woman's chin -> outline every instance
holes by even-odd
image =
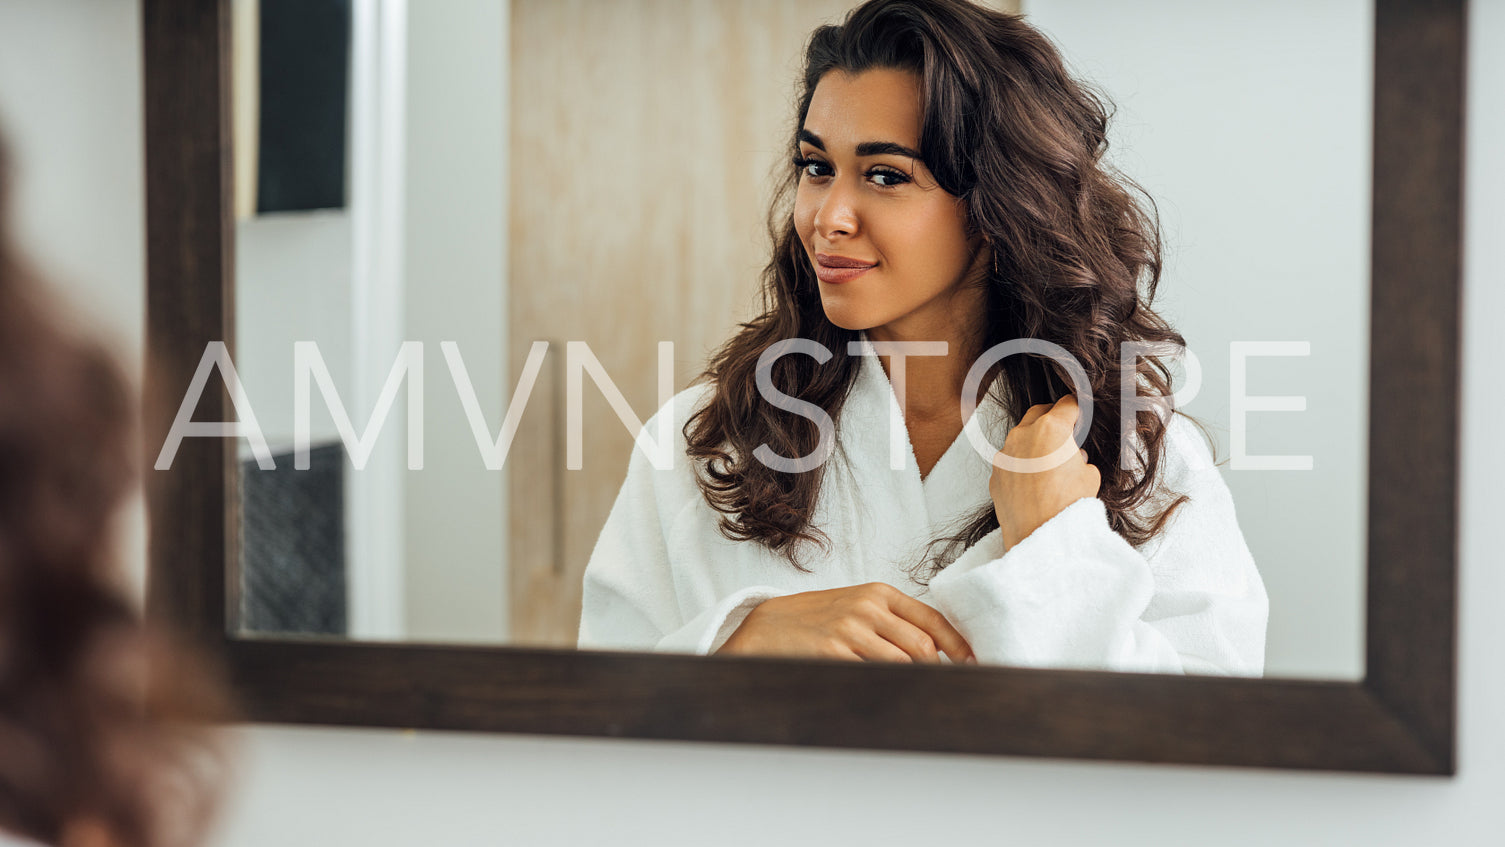
[[[850,331],[865,331],[880,325],[884,322],[876,318],[870,311],[851,307],[851,305],[834,302],[830,299],[823,299],[822,304],[825,315],[830,322],[840,328]]]

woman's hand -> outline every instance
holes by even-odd
[[[1050,470],[1022,474],[999,467],[996,459],[990,482],[990,490],[1006,550],[1012,548],[1051,518],[1078,499],[1097,496],[1101,486],[1101,473],[1088,461],[1085,449]],[[1002,454],[1019,459],[1035,459],[1050,455],[1071,439],[1079,416],[1079,406],[1074,394],[1067,394],[1055,403],[1033,405],[1006,437]]]
[[[716,653],[772,655],[875,661],[939,663],[942,651],[954,662],[975,661],[970,646],[940,612],[885,583],[874,583],[775,597],[758,604]]]

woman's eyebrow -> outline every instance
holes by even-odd
[[[858,144],[856,148],[856,156],[860,158],[881,155],[896,155],[923,161],[923,158],[919,152],[908,147],[893,142],[879,141],[866,141]],[[824,142],[816,134],[804,129],[798,131],[797,140],[808,143],[822,151],[827,151]]]

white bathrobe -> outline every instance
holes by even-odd
[[[681,392],[644,427],[652,435],[660,416],[672,410],[675,466],[656,470],[642,450],[635,448],[622,486],[585,571],[579,645],[583,649],[651,650],[705,654],[717,650],[756,605],[770,597],[872,582],[886,582],[940,610],[969,642],[979,662],[1015,666],[1143,672],[1262,676],[1268,604],[1266,591],[1238,526],[1230,493],[1195,427],[1178,414],[1171,419],[1160,470],[1173,492],[1189,494],[1158,537],[1137,549],[1111,530],[1102,500],[1079,498],[1008,551],[996,529],[933,578],[927,591],[905,572],[922,556],[927,541],[955,531],[956,521],[989,503],[990,463],[963,432],[922,481],[895,396],[877,357],[866,355],[837,423],[837,452],[826,464],[813,522],[830,538],[827,549],[810,554],[804,574],[759,543],[727,540],[697,485],[681,431],[690,413],[709,397],[710,386],[698,385]],[[1012,421],[991,398],[978,408],[976,424],[1000,447]],[[902,469],[891,469],[891,437],[906,445]]]

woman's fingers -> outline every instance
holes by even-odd
[[[1053,419],[1069,429],[1074,429],[1081,416],[1081,409],[1075,394],[1066,394],[1049,407],[1045,415]]]
[[[766,654],[874,661],[939,663],[941,651],[957,664],[972,658],[972,651],[962,635],[936,610],[886,583],[874,583],[774,597],[759,604],[716,652],[723,653]]]
[[[889,608],[896,615],[916,628],[932,642],[933,648],[945,653],[953,662],[960,663],[973,656],[972,649],[960,632],[936,609],[896,590],[889,598]]]
[[[1025,413],[1016,426],[1027,426],[1048,412],[1053,408],[1052,404],[1037,404],[1030,407]]]
[[[1079,403],[1075,394],[1068,393],[1053,403],[1042,403],[1031,406],[1018,423],[1018,427],[1028,425],[1048,415],[1074,427],[1080,416],[1081,412]]]
[[[908,663],[917,661],[912,655],[875,631],[865,631],[848,646],[859,657],[865,661],[882,661]]]
[[[832,658],[837,660],[858,662],[865,661],[864,657],[849,646],[845,645],[841,645],[833,650],[830,655],[824,656],[815,656],[815,658]]]
[[[879,622],[875,629],[876,634],[905,652],[912,661],[926,663],[938,663],[940,659],[935,641],[924,630],[895,614],[891,614]]]

